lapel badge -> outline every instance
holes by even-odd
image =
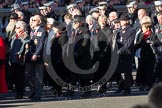
[[[39,36],[42,36],[42,32],[38,32],[37,35],[37,36],[41,37]]]

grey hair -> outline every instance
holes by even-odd
[[[25,31],[27,31],[27,26],[25,22],[23,21],[18,21],[16,24],[16,26],[22,27],[24,30]]]
[[[93,23],[95,23],[95,21],[93,17],[91,16],[93,15],[88,15],[86,18],[86,23],[88,19],[92,20]]]

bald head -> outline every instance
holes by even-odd
[[[118,16],[117,12],[114,11],[110,13],[109,16],[109,20],[110,22],[118,18]]]
[[[144,9],[139,9],[138,12],[138,19],[140,20],[145,16],[147,15],[147,11]]]
[[[33,22],[32,20],[33,23],[32,24],[33,28],[41,25],[42,21],[41,20],[41,16],[40,15],[37,15],[33,16]]]

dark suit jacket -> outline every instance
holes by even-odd
[[[120,54],[124,54],[128,53],[132,54],[134,46],[134,42],[135,34],[136,32],[134,28],[128,25],[125,29],[121,29],[118,35],[117,34],[118,41],[117,39],[119,50],[118,49],[119,53]]]
[[[46,36],[46,31],[43,29],[45,28],[39,27],[37,31],[32,31],[30,37],[31,37],[30,39],[29,46],[29,50],[27,54],[26,55],[26,62],[31,63],[42,64],[44,63],[43,58],[43,48]],[[31,59],[33,55],[35,55],[39,58],[35,61],[31,61]]]

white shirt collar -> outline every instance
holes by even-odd
[[[38,26],[34,28],[35,30],[36,33],[37,31],[38,30],[40,26]]]

